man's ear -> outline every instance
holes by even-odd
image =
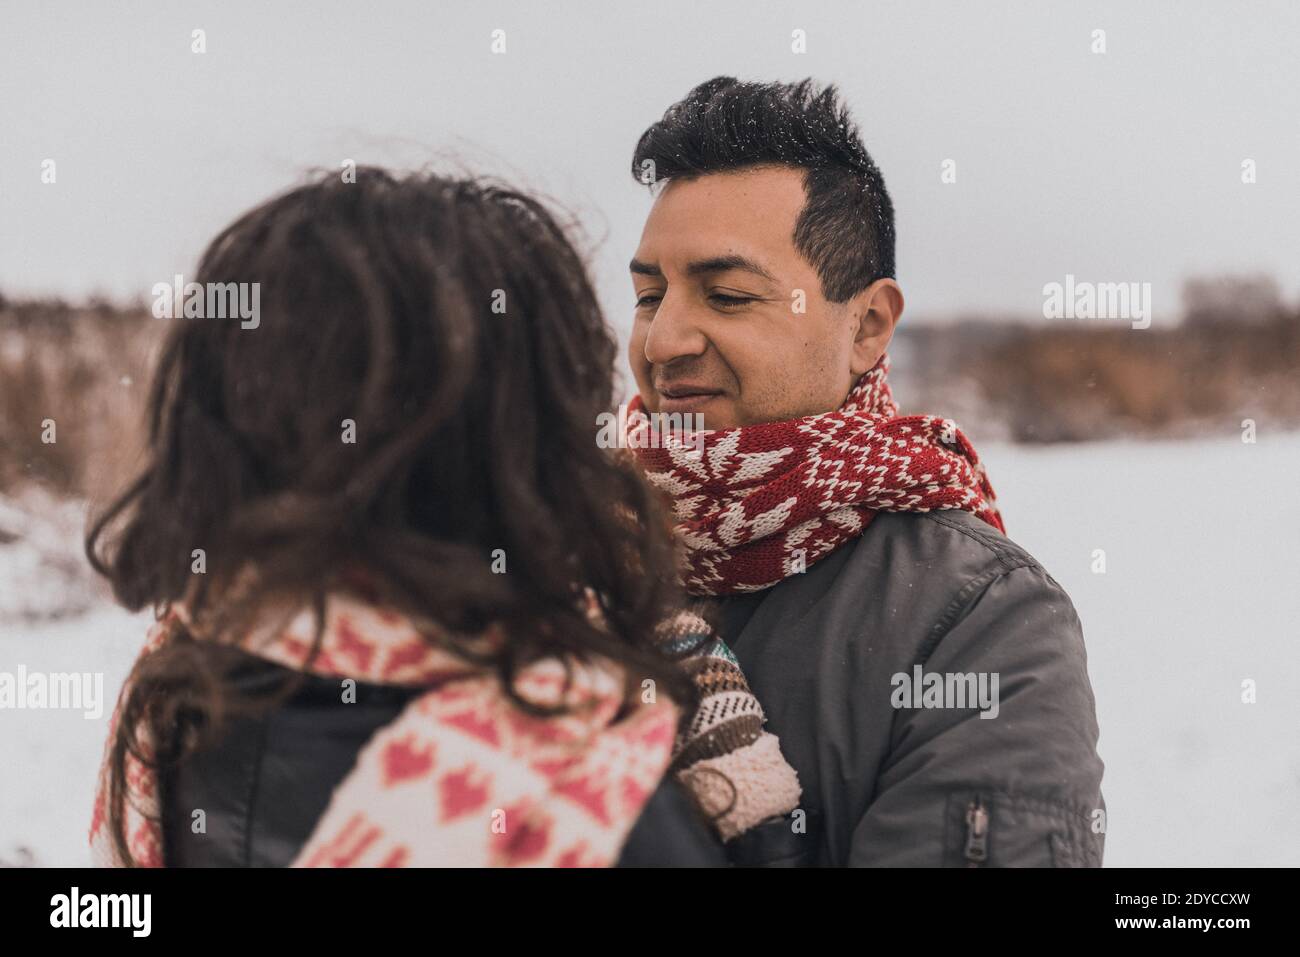
[[[851,354],[851,373],[857,377],[873,368],[887,348],[905,305],[901,289],[895,279],[883,278],[876,281],[848,302],[847,307],[852,318],[854,339]]]

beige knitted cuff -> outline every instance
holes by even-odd
[[[678,779],[693,792],[700,804],[711,817],[723,840],[728,841],[770,817],[784,815],[798,806],[801,791],[796,772],[782,757],[777,736],[762,731],[752,744],[717,757],[700,760],[677,772]]]

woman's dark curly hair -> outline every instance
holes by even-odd
[[[627,668],[630,688],[647,678],[688,709],[696,702],[692,683],[659,648],[653,629],[677,599],[667,518],[630,464],[596,445],[597,417],[613,407],[615,347],[581,260],[555,217],[530,196],[484,181],[360,168],[353,183],[329,173],[251,210],[210,243],[193,278],[200,283],[260,283],[260,320],[254,329],[233,318],[176,318],[162,348],[149,399],[147,467],[94,523],[86,538],[87,555],[125,606],[164,615],[182,599],[191,618],[211,623],[201,642],[183,627],[134,667],[110,747],[110,826],[119,854],[130,862],[120,811],[127,753],[162,766],[182,759],[196,741],[195,728],[213,729],[225,714],[268,704],[240,699],[222,683],[236,665],[230,646],[267,602],[286,596],[316,609],[319,627],[326,596],[360,568],[389,605],[468,635],[495,621],[510,639],[490,665],[520,707],[538,710],[515,693],[515,672],[539,658],[605,656]],[[607,628],[594,626],[582,606],[588,590],[600,602]],[[252,589],[232,588],[250,564],[257,569]],[[143,721],[155,743],[151,757],[136,735]],[[206,574],[192,573],[195,549],[205,552]],[[503,550],[508,573],[493,573],[497,548]],[[354,442],[343,441],[345,419],[353,422]]]

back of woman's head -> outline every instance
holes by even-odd
[[[257,284],[258,319],[171,318],[150,394],[147,462],[141,476],[106,512],[88,535],[87,551],[125,606],[163,608],[183,600],[191,617],[207,616],[217,636],[233,637],[269,595],[317,602],[352,571],[363,570],[389,603],[467,632],[496,620],[511,638],[497,664],[504,678],[535,657],[567,652],[604,654],[664,683],[669,694],[691,692],[655,649],[653,629],[671,596],[671,546],[650,495],[635,473],[596,444],[596,417],[613,406],[614,343],[579,257],[551,213],[526,195],[480,181],[359,169],[353,183],[326,175],[255,208],[217,235],[202,257],[195,282]],[[193,648],[173,651],[136,670],[141,685],[172,689],[176,709],[213,691]],[[585,592],[599,599],[608,627],[594,627],[582,609]],[[252,591],[230,587],[254,568]],[[166,723],[167,697],[148,705]],[[194,680],[206,685],[193,693],[176,691]],[[196,549],[206,566],[196,575]]]

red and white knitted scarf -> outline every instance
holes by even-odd
[[[794,574],[860,535],[878,511],[967,510],[1005,533],[993,491],[975,449],[952,420],[928,415],[900,416],[887,381],[889,358],[883,354],[876,366],[862,376],[838,410],[791,420],[693,433],[660,428],[638,395],[629,404],[625,439],[638,458],[650,482],[668,494],[673,503],[678,541],[684,548],[683,584],[694,595],[720,595],[762,590]]]
[[[567,692],[564,666],[554,657],[526,667],[516,676],[516,692],[539,705],[568,704],[571,713],[548,718],[527,714],[503,693],[498,677],[429,641],[434,625],[417,626],[401,614],[338,592],[328,598],[319,652],[311,659],[316,617],[308,611],[267,623],[239,642],[240,649],[288,668],[332,678],[344,681],[426,688],[367,742],[292,865],[300,867],[493,866],[608,866],[614,862],[650,795],[667,772],[691,790],[724,841],[797,806],[802,791],[773,734],[762,730],[764,714],[730,653],[703,619],[683,610],[661,623],[658,632],[670,652],[693,651],[682,665],[701,690],[701,705],[690,721],[679,723],[679,707],[666,698],[628,702],[633,710],[615,720],[624,698],[624,670],[612,662],[572,663]],[[137,734],[143,760],[127,752],[122,805],[130,864],[153,867],[165,865],[159,784],[147,723],[139,724]],[[129,685],[119,696],[109,727],[89,834],[93,860],[98,866],[124,866],[110,835],[111,750]],[[143,659],[170,641],[198,632],[180,604],[151,629],[139,656]],[[496,650],[504,639],[495,627],[470,642],[481,653]]]
[[[502,692],[498,678],[433,645],[403,616],[341,596],[330,596],[320,652],[306,671],[343,680],[429,688],[367,742],[292,865],[298,867],[492,866],[605,866],[614,861],[639,814],[671,761],[679,711],[669,700],[636,704],[631,713],[614,720],[625,694],[621,670],[574,663],[570,688],[566,695],[564,667],[551,658],[522,670],[516,688],[524,698],[550,706],[564,698],[574,713],[546,718],[525,714]],[[136,866],[164,865],[157,771],[128,753],[126,765],[126,837]],[[304,610],[273,640],[244,641],[244,649],[289,668],[303,670],[314,637],[315,617]],[[89,834],[93,859],[98,866],[121,866],[108,828],[109,764],[104,760]],[[183,614],[176,612],[153,627],[141,655],[160,647]],[[119,716],[115,711],[108,732],[111,747]],[[154,747],[141,726],[145,755]]]

